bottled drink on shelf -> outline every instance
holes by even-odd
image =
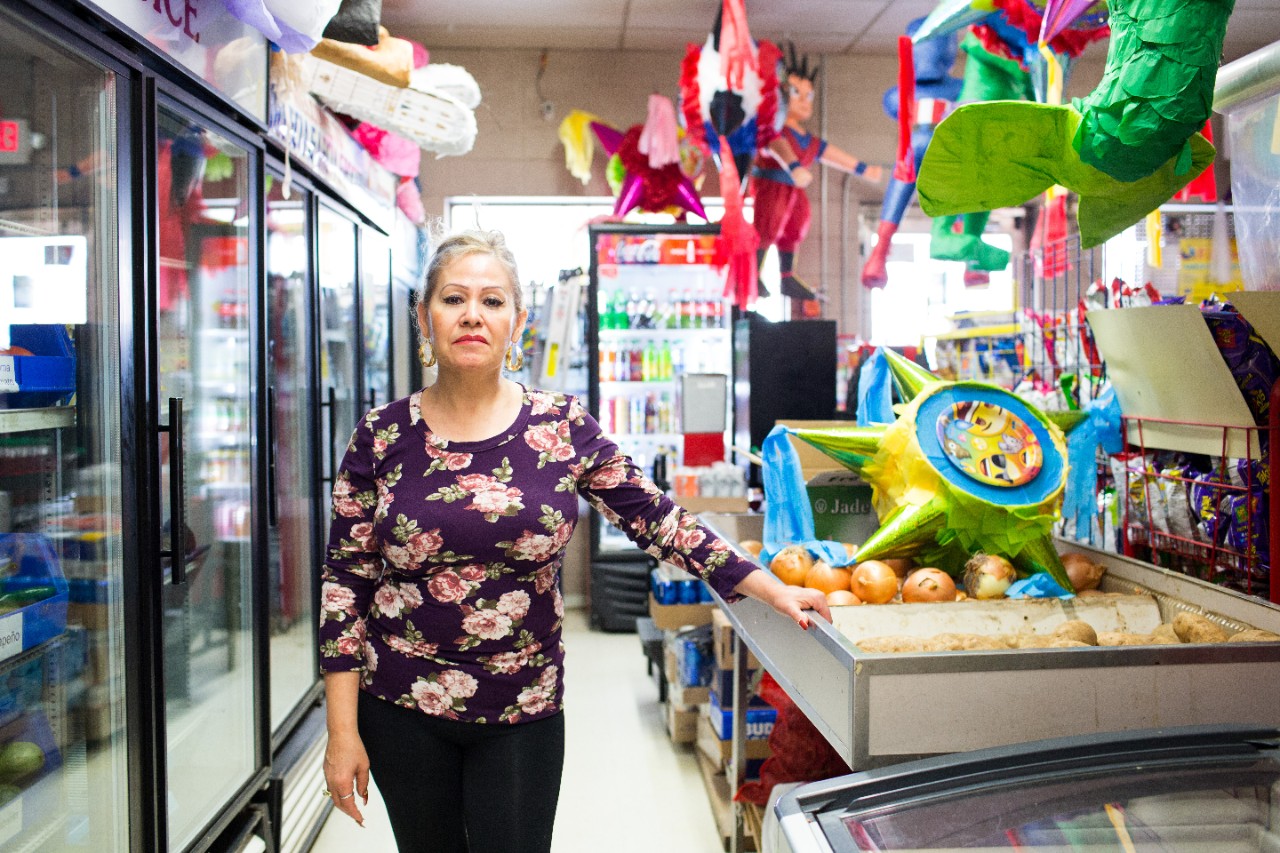
[[[643,350],[639,342],[634,341],[630,344],[629,357],[629,367],[627,381],[643,381]]]
[[[712,319],[713,310],[712,307],[712,300],[709,298],[701,298],[698,304],[698,322],[697,327],[702,329],[713,328]]]
[[[612,422],[615,434],[625,434],[630,432],[630,411],[626,396],[619,395],[613,398],[610,402],[613,408],[613,413]]]
[[[673,379],[672,368],[672,350],[670,341],[664,340],[661,345],[658,355],[658,379],[662,381],[670,381]]]
[[[645,432],[651,434],[659,432],[658,426],[657,395],[653,393],[649,393],[645,398]]]
[[[721,298],[716,298],[711,300],[712,316],[711,328],[722,329],[727,328],[727,320],[724,300]]]
[[[696,313],[694,297],[690,290],[684,291],[683,298],[680,304],[680,327],[685,329],[694,328],[695,317]]]
[[[641,297],[638,291],[632,290],[629,295],[626,305],[626,314],[627,328],[634,329],[639,328],[642,311]]]
[[[639,328],[650,329],[655,328],[655,316],[657,312],[657,307],[652,289],[645,290],[641,304],[641,314],[639,324]]]
[[[640,394],[634,394],[630,396],[629,414],[630,432],[635,433],[641,433],[645,432],[645,407],[644,396]]]

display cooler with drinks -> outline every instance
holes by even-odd
[[[591,413],[643,471],[665,489],[674,481],[676,470],[692,460],[681,409],[704,406],[703,399],[681,401],[682,380],[696,376],[726,377],[732,372],[731,306],[724,294],[724,270],[715,266],[719,226],[667,225],[663,226],[608,223],[591,227],[587,335],[589,373],[588,398]],[[647,615],[648,572],[656,563],[593,510],[591,521],[591,619],[593,626],[616,630],[634,630],[634,618]],[[722,407],[727,419],[730,403],[728,393],[705,400],[705,406]]]

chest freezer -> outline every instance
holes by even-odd
[[[1046,740],[935,757],[856,773],[799,787],[780,798],[775,810],[782,831],[783,849],[798,853],[939,853],[943,851],[1018,851],[1024,853],[1270,853],[1280,849],[1280,730],[1245,726],[1190,726]]]

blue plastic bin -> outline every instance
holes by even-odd
[[[57,405],[68,401],[76,389],[76,363],[74,346],[64,324],[15,324],[10,327],[10,346],[21,347],[35,354],[28,356],[12,356],[18,392],[0,393],[0,408],[37,408]]]

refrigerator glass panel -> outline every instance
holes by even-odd
[[[387,237],[369,228],[363,228],[361,236],[361,305],[363,349],[363,384],[365,400],[361,411],[386,403],[391,399],[390,374],[391,316],[390,311],[391,277],[390,241]]]
[[[251,390],[250,289],[247,151],[199,124],[162,108],[159,118],[158,211],[160,260],[158,302],[159,422],[171,428],[160,444],[165,514],[163,548],[178,540],[178,574],[169,560],[163,581],[168,823],[170,847],[184,848],[255,771],[254,676],[251,634]],[[175,476],[183,477],[182,523],[175,538],[169,484]],[[179,445],[170,417],[171,400],[181,400],[182,441]]]
[[[356,339],[356,250],[355,227],[351,221],[328,208],[320,205],[318,223],[319,237],[317,274],[320,290],[320,408],[322,412],[322,467],[324,483],[331,487],[333,476],[344,454],[358,417],[356,396],[358,343]]]
[[[308,318],[308,195],[294,188],[288,200],[281,195],[281,180],[274,176],[268,178],[266,265],[268,288],[268,362],[271,448],[269,491],[269,592],[270,726],[274,733],[318,679],[313,616],[313,574],[316,561],[314,538],[318,494],[312,474],[315,443],[311,420],[313,383],[307,355],[310,325]]]
[[[120,386],[116,123],[118,82],[114,75],[0,13],[0,54],[6,84],[0,128],[0,454],[0,851],[127,850],[130,791],[127,770],[124,688],[127,676],[124,643]]]
[[[589,297],[597,307],[597,326],[588,329],[588,364],[596,367],[590,409],[603,428],[648,476],[653,474],[654,463],[661,457],[670,479],[676,467],[684,464],[684,431],[680,416],[679,377],[688,374],[731,375],[732,361],[729,302],[723,297],[724,273],[713,266],[716,234],[705,230],[682,233],[672,228],[650,232],[593,230],[594,257]],[[638,551],[625,535],[597,515],[597,556]],[[730,402],[726,394],[721,401],[727,415]]]
[[[1277,810],[1280,806],[1280,766],[1269,760],[1246,765],[1180,767],[1155,771],[1127,768],[1017,780],[1017,784],[997,784],[914,799],[908,791],[899,805],[840,817],[838,822],[858,851],[939,851],[970,850],[1044,853],[1260,853],[1280,846]]]

